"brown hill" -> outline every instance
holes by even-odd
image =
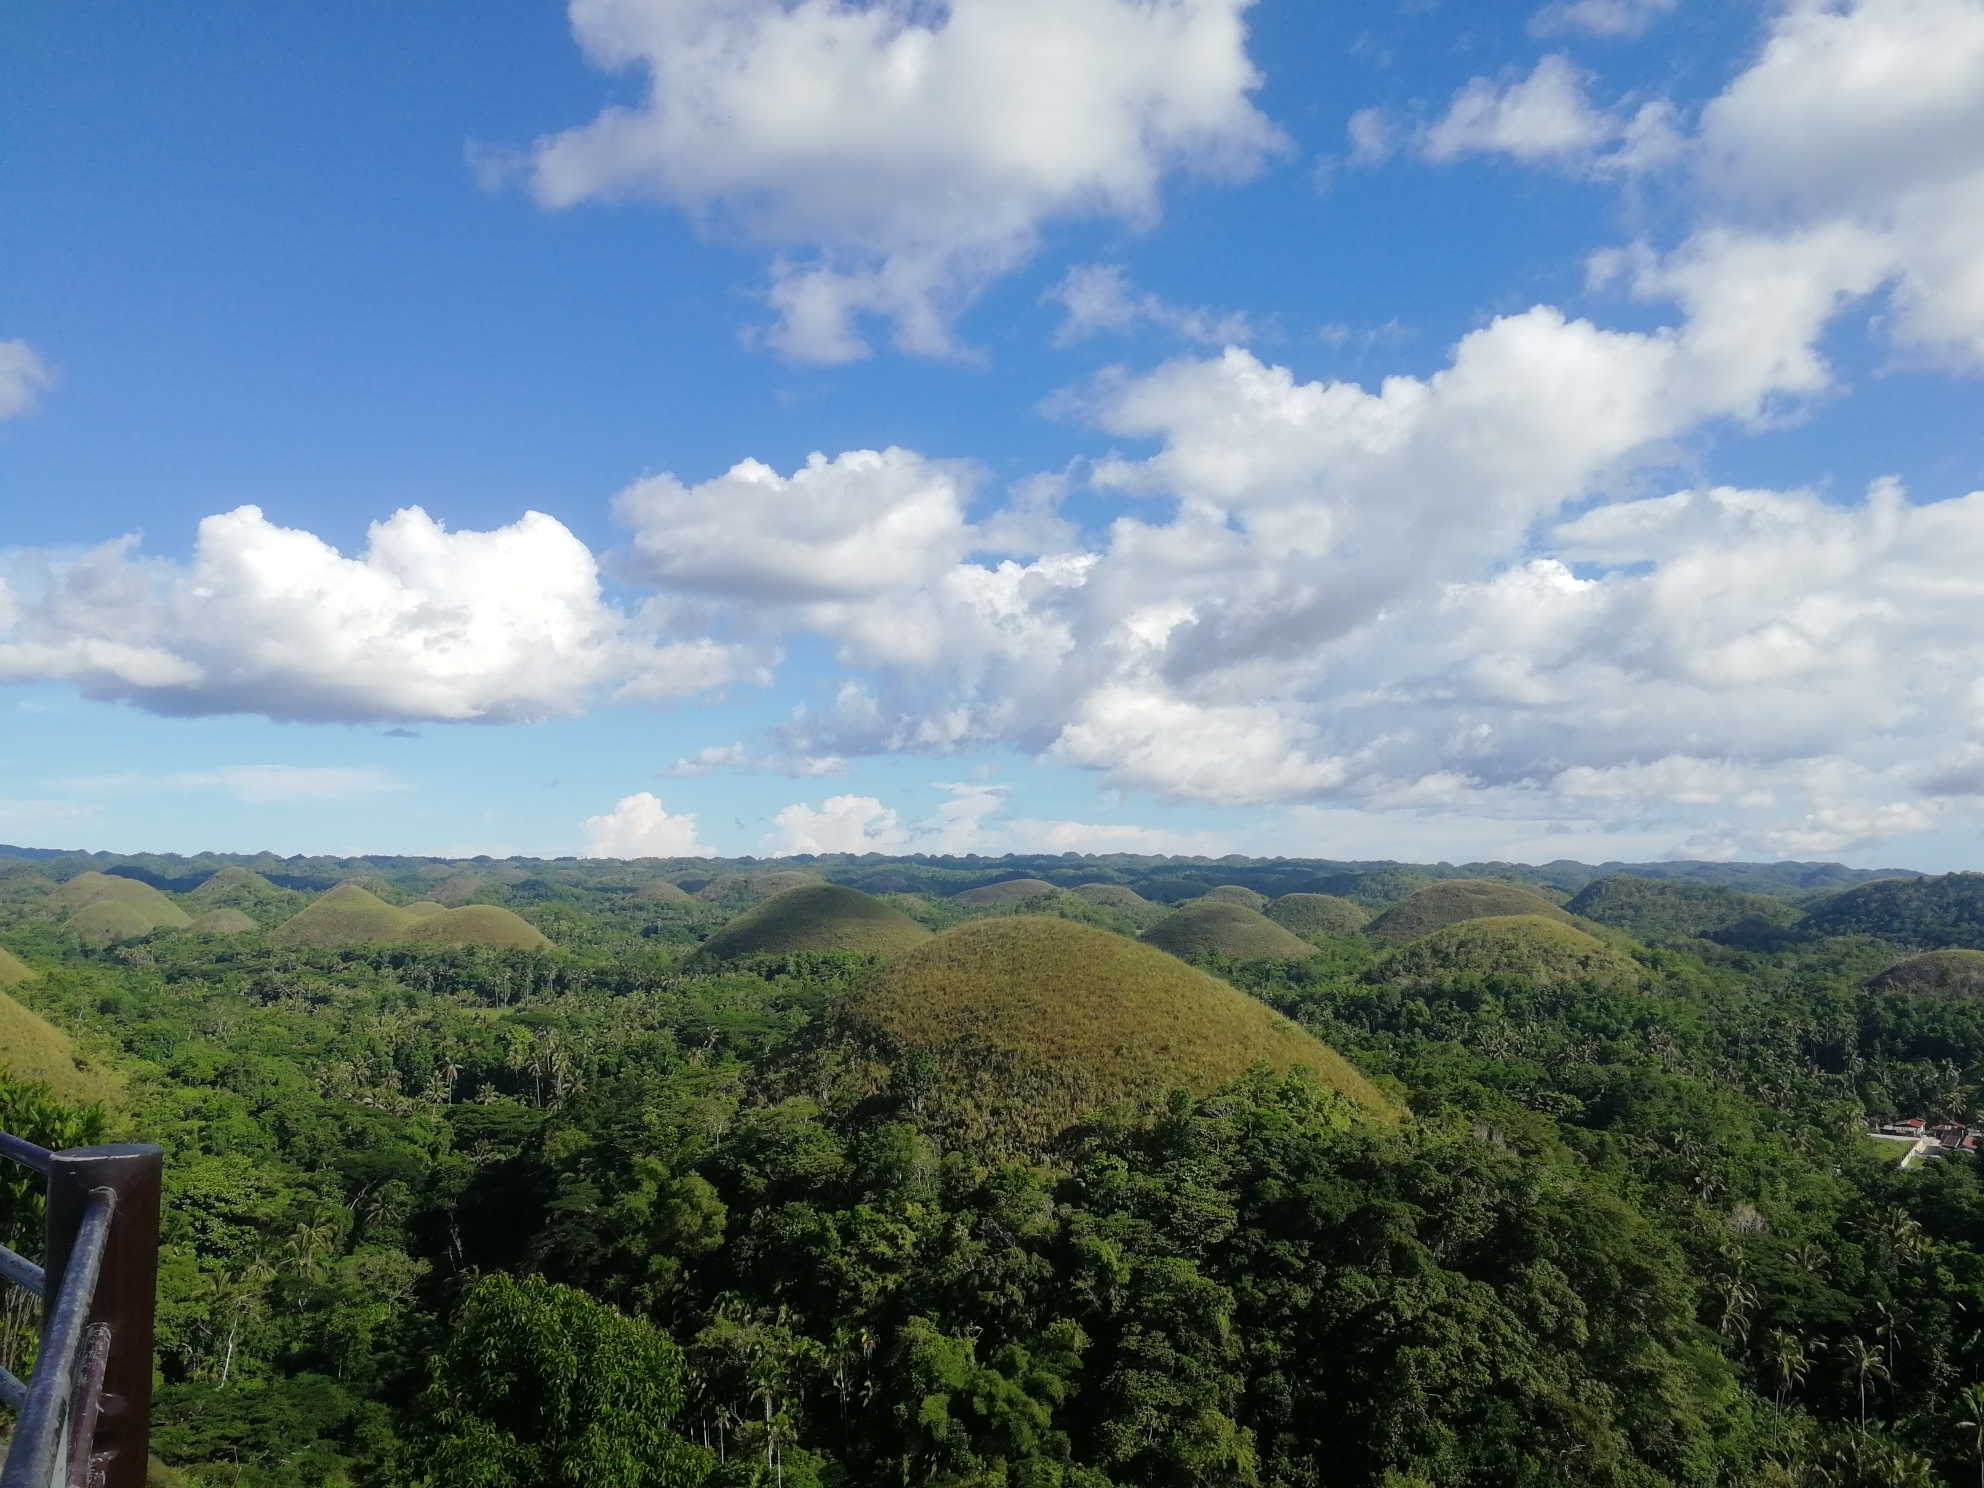
[[[296,915],[280,924],[269,936],[272,944],[325,948],[395,941],[417,919],[353,883],[342,883],[322,894]]]
[[[675,884],[665,880],[656,879],[643,883],[634,891],[633,898],[639,901],[657,901],[667,903],[684,903],[691,902],[692,897]]]
[[[713,960],[728,960],[748,955],[820,952],[894,954],[931,939],[931,932],[897,907],[852,888],[821,882],[789,889],[745,912],[703,943],[699,956]]]
[[[35,979],[39,974],[4,947],[0,947],[0,986],[16,986]]]
[[[1352,901],[1328,894],[1312,893],[1293,893],[1274,899],[1263,912],[1267,917],[1297,935],[1353,933],[1361,929],[1372,919],[1369,912]]]
[[[934,1055],[944,1077],[930,1091],[934,1118],[992,1149],[1039,1150],[1071,1126],[1109,1105],[1155,1106],[1177,1087],[1204,1094],[1231,1082],[1259,1063],[1282,1069],[1304,1064],[1371,1116],[1395,1121],[1397,1108],[1327,1044],[1237,989],[1148,946],[1075,922],[1045,915],[982,918],[946,931],[887,965],[841,1000],[834,1017],[853,1038],[891,1057],[916,1049]]]
[[[116,1104],[122,1095],[122,1083],[115,1073],[96,1064],[79,1050],[70,1035],[51,1024],[8,995],[0,994],[0,1063],[13,1078],[45,1084],[60,1098],[77,1103]]]
[[[1214,887],[1201,896],[1203,900],[1239,904],[1244,907],[1260,911],[1269,902],[1266,896],[1244,886],[1228,884]]]
[[[86,871],[64,883],[53,896],[56,902],[79,913],[95,905],[108,903],[122,905],[144,920],[146,931],[156,928],[182,928],[189,924],[191,917],[163,893],[149,885],[135,880]],[[116,919],[119,924],[128,925],[128,919],[98,914],[92,923],[105,922],[107,918]],[[77,925],[88,933],[101,933],[94,928]],[[119,934],[142,933],[119,930]],[[77,924],[72,914],[70,923]]]
[[[1032,878],[1021,878],[978,886],[952,896],[954,903],[981,908],[1008,906],[1039,895],[1055,892],[1056,886],[1043,880]]]
[[[1964,1000],[1984,999],[1984,952],[1967,949],[1945,949],[1909,958],[1868,980],[1864,985],[1870,990],[1885,992],[1928,993]]]
[[[1235,903],[1204,897],[1187,902],[1139,937],[1145,943],[1186,960],[1212,955],[1244,960],[1267,958],[1305,958],[1316,954],[1316,947],[1254,910]]]
[[[1629,957],[1571,925],[1538,914],[1476,918],[1450,925],[1409,943],[1379,965],[1377,974],[1395,979],[1436,978],[1457,973],[1503,974],[1525,977],[1538,984],[1571,981],[1589,981],[1607,984],[1634,984],[1644,977],[1641,967]]]
[[[1413,893],[1367,924],[1363,932],[1373,938],[1398,943],[1411,941],[1452,924],[1478,918],[1537,915],[1569,925],[1573,918],[1544,897],[1515,884],[1496,880],[1462,880],[1437,882]]]
[[[428,914],[412,921],[395,938],[401,943],[434,946],[479,944],[520,949],[547,949],[553,944],[542,933],[509,910],[489,905],[469,905]]]

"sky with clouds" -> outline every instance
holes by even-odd
[[[654,0],[204,8],[27,1],[0,19],[0,842],[113,849],[632,855],[1113,850],[1421,859],[1814,858],[1936,869],[1984,864],[1984,0],[1579,0],[1314,6],[1290,0]]]

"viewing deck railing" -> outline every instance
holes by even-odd
[[[147,1475],[162,1150],[152,1145],[97,1146],[53,1152],[0,1132],[0,1155],[46,1177],[45,1263],[41,1267],[0,1245],[0,1277],[41,1298],[42,1314],[36,1362],[26,1383],[0,1367],[0,1400],[18,1416],[0,1476],[0,1488],[143,1488]]]

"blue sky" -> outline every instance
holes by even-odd
[[[1983,773],[1984,484],[1984,0],[1753,5],[1704,0],[1319,7],[1272,0],[960,0],[948,7],[693,0],[178,8],[28,2],[0,11],[0,841],[129,850],[524,852],[1152,850],[1423,858],[1818,857],[1934,868],[1978,866]]]

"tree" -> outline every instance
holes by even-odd
[[[1958,1395],[1959,1407],[1966,1411],[1971,1418],[1957,1422],[1957,1430],[1965,1433],[1970,1453],[1978,1461],[1980,1488],[1984,1488],[1984,1384],[1970,1384]]]
[[[1860,1423],[1864,1430],[1866,1422],[1866,1401],[1869,1384],[1887,1381],[1890,1375],[1881,1349],[1855,1336],[1848,1339],[1841,1347],[1842,1367],[1845,1377],[1858,1388]]]
[[[467,1291],[446,1345],[431,1363],[431,1384],[417,1403],[406,1462],[422,1488],[680,1488],[702,1481],[710,1457],[668,1428],[681,1403],[680,1353],[664,1335],[647,1323],[624,1316],[574,1289],[531,1277],[484,1276]]]
[[[1795,1336],[1781,1331],[1773,1331],[1767,1338],[1765,1345],[1767,1367],[1776,1384],[1775,1396],[1778,1410],[1782,1414],[1786,1397],[1791,1390],[1803,1383],[1809,1371],[1810,1359],[1801,1340]]]

